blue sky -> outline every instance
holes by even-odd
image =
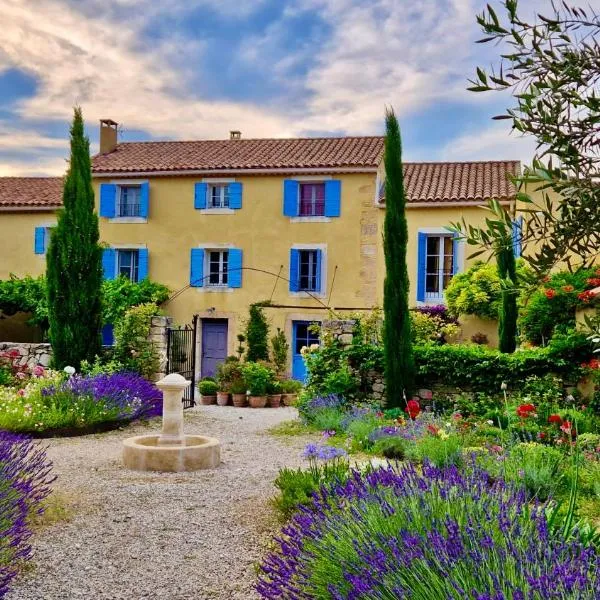
[[[493,58],[494,48],[473,44],[479,33],[474,18],[486,3],[475,0],[176,0],[0,0],[0,175],[57,174],[64,172],[69,121],[74,103],[82,106],[94,152],[97,148],[98,119],[110,117],[121,124],[120,140],[225,138],[230,129],[240,129],[244,137],[279,137],[303,135],[382,134],[384,106],[393,106],[401,122],[406,160],[529,159],[533,151],[532,142],[509,134],[507,123],[491,121],[511,100],[496,94],[474,94],[465,91],[475,65],[488,65]],[[528,6],[543,0],[527,0]]]

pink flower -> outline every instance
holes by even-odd
[[[40,365],[35,365],[32,370],[32,374],[36,377],[41,377],[44,375],[45,371],[44,367]]]
[[[17,378],[22,380],[26,378],[26,374],[24,372],[20,371],[16,373],[16,376]]]
[[[23,389],[19,389],[17,393],[18,396],[23,397],[25,393],[25,390]]]

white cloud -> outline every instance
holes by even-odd
[[[0,158],[0,177],[15,176],[59,176],[64,174],[67,169],[67,164],[64,158],[56,157],[38,159],[34,158],[24,159]]]
[[[452,161],[483,160],[520,160],[525,164],[530,164],[535,151],[535,139],[509,133],[509,121],[504,121],[478,132],[469,133],[458,137],[445,145],[437,154],[436,159]]]
[[[8,125],[0,121],[0,151],[21,150],[36,151],[54,149],[68,149],[68,140],[61,138],[56,138],[42,135],[34,130],[24,129],[19,129]]]

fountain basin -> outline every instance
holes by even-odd
[[[123,461],[126,468],[142,471],[179,472],[216,468],[220,463],[220,442],[215,438],[197,435],[184,435],[185,444],[177,445],[159,445],[160,434],[151,434],[129,438],[123,441]]]

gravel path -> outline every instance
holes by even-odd
[[[8,595],[7,600],[109,599],[114,600],[254,599],[255,566],[277,526],[268,502],[274,491],[272,483],[280,467],[301,465],[300,453],[307,439],[302,437],[280,438],[266,433],[267,428],[297,416],[294,408],[256,410],[211,406],[186,411],[186,433],[201,433],[219,438],[222,444],[222,464],[217,470],[178,474],[141,473],[125,470],[120,463],[121,439],[159,428],[159,423],[132,426],[125,430],[77,438],[50,440],[48,453],[59,477],[54,488],[74,506],[72,519],[43,529],[34,536],[33,568],[25,571]]]

